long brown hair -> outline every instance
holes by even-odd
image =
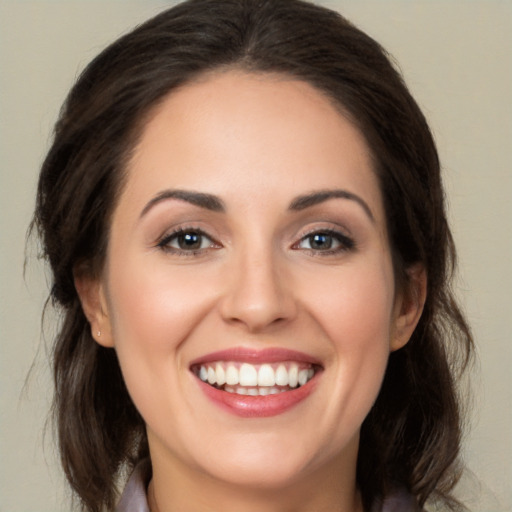
[[[407,288],[407,267],[419,262],[428,270],[428,294],[422,317],[408,345],[391,355],[382,389],[362,427],[357,476],[365,507],[387,495],[395,486],[405,487],[422,506],[428,499],[437,500],[454,510],[459,506],[450,494],[458,475],[457,467],[462,421],[456,384],[472,353],[471,332],[449,289],[456,256],[446,217],[438,154],[426,120],[382,47],[336,12],[299,0],[189,0],[158,15],[112,44],[89,64],[69,94],[56,125],[54,140],[41,169],[34,222],[53,273],[51,300],[64,316],[52,350],[55,386],[54,411],[63,468],[84,509],[93,512],[115,507],[117,479],[148,453],[144,423],[127,393],[114,349],[101,348],[92,338],[72,278],[77,268],[95,275],[102,269],[107,245],[110,218],[123,185],[125,166],[150,111],[171,91],[208,71],[234,68],[256,73],[276,72],[307,81],[328,96],[360,129],[369,144],[384,199],[397,282]]]

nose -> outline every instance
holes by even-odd
[[[293,293],[292,282],[283,262],[279,265],[276,257],[269,251],[264,253],[261,250],[259,254],[242,254],[232,260],[226,272],[228,274],[225,291],[220,306],[222,316],[225,322],[241,325],[251,333],[260,332],[273,327],[287,323],[295,316],[297,308]]]

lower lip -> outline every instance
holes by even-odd
[[[304,385],[296,389],[275,394],[262,396],[241,395],[224,391],[211,386],[196,378],[200,388],[212,402],[231,413],[241,417],[268,417],[281,414],[303,401],[311,394],[315,387],[318,375],[316,375]]]

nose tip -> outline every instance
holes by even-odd
[[[280,325],[292,319],[296,311],[296,307],[290,285],[283,272],[280,272],[275,263],[271,260],[263,262],[248,261],[238,266],[237,270],[231,272],[222,303],[221,310],[224,320],[230,323],[242,325],[250,332],[258,332],[274,326]]]

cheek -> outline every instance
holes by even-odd
[[[182,363],[182,350],[188,337],[206,313],[212,300],[204,290],[204,280],[209,278],[203,275],[200,280],[196,273],[181,269],[171,268],[167,265],[150,265],[142,260],[132,262],[125,260],[124,264],[109,273],[108,304],[113,340],[127,386],[134,401],[144,414],[144,408],[150,406],[151,402],[157,403],[168,390],[180,385],[176,371],[184,367]],[[203,290],[199,285],[203,281]]]
[[[364,347],[382,344],[382,340],[388,340],[392,329],[392,318],[394,302],[394,281],[391,266],[386,260],[381,261],[377,259],[371,264],[360,264],[348,265],[335,272],[331,272],[322,279],[316,279],[308,286],[308,307],[327,332],[328,336],[339,348],[364,353]]]
[[[329,375],[333,398],[329,405],[331,414],[337,418],[334,424],[345,424],[348,420],[352,426],[346,429],[341,429],[339,433],[355,430],[362,422],[368,413],[379,392],[388,361],[394,299],[394,282],[391,267],[384,262],[373,265],[366,265],[360,268],[345,268],[328,281],[323,282],[329,286],[328,294],[318,281],[310,291],[309,309],[331,343],[331,359],[329,363]]]
[[[390,333],[390,312],[386,294],[381,295],[372,287],[368,287],[366,291],[361,287],[354,293],[340,294],[337,309],[332,304],[329,313],[330,321],[324,323],[333,344],[337,374],[335,379],[336,385],[355,397],[354,403],[371,405],[379,390],[389,355]]]
[[[174,268],[164,264],[157,265],[140,261],[132,264],[126,263],[119,270],[111,272],[110,279],[109,305],[115,345],[121,347],[126,344],[139,345],[141,350],[150,352],[176,348],[193,327],[194,321],[208,305],[210,299],[205,292],[206,287],[200,285],[209,277],[202,275],[200,280],[197,274],[187,269]]]

